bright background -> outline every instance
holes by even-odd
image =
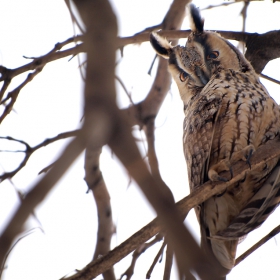
[[[87,187],[84,181],[83,155],[72,166],[42,204],[36,208],[35,212],[40,223],[32,216],[26,224],[26,230],[34,229],[33,233],[21,240],[9,256],[3,279],[7,280],[24,279],[33,280],[58,279],[83,267],[91,260],[95,246],[97,223],[95,204],[91,194],[86,194]],[[31,145],[35,145],[47,138],[79,127],[82,114],[82,94],[83,86],[76,57],[70,61],[66,58],[48,64],[38,76],[22,90],[13,111],[0,126],[0,136],[10,136],[27,141]],[[6,1],[0,0],[0,64],[10,68],[15,68],[29,62],[24,56],[34,57],[43,55],[52,49],[55,44],[73,36],[73,28],[68,11],[63,1],[21,0]],[[155,214],[137,187],[130,183],[125,170],[105,146],[101,160],[101,169],[110,192],[116,231],[112,243],[113,247],[121,243],[153,219]],[[182,105],[174,82],[156,121],[156,146],[162,177],[171,189],[177,201],[189,193],[186,172],[186,166],[182,151],[182,124],[183,118]],[[0,233],[19,202],[17,190],[26,193],[33,184],[39,179],[38,172],[55,160],[66,141],[60,141],[39,150],[30,159],[26,167],[11,180],[4,181],[0,187]],[[131,45],[124,48],[124,55],[117,68],[117,73],[131,93],[134,102],[142,101],[152,84],[156,64],[151,78],[147,73],[155,53],[148,42],[140,45]],[[168,0],[120,0],[111,2],[118,17],[119,36],[128,36],[161,22],[172,1]],[[279,279],[278,263],[280,258],[279,238],[277,235],[235,268],[228,277],[228,280]],[[246,31],[262,33],[271,30],[280,29],[280,4],[267,1],[250,3],[246,23]],[[242,19],[240,12],[244,3],[238,3],[212,10],[202,10],[202,14],[205,19],[205,29],[241,31]],[[251,233],[239,246],[238,255],[250,247],[278,224],[279,210],[276,210],[261,228]],[[159,243],[141,256],[137,263],[134,279],[144,279],[147,272],[161,244]],[[0,157],[0,168],[4,171],[12,170],[19,164],[23,154],[1,152]],[[279,59],[269,63],[263,73],[279,80]],[[261,80],[279,104],[280,87],[268,81]],[[199,241],[199,230],[194,214],[190,212],[187,221],[195,236]],[[115,266],[116,277],[120,276],[130,264],[131,256],[127,258]],[[118,101],[121,107],[129,106],[129,100],[117,83]],[[17,150],[24,148],[20,145],[1,140],[1,149]],[[155,268],[151,279],[161,279],[164,268],[164,261]],[[14,79],[10,87],[10,91],[26,77],[26,73]],[[198,6],[204,9],[206,1],[193,1]],[[138,144],[145,155],[145,142]],[[144,135],[136,130],[136,135],[144,140]],[[189,29],[187,18],[182,28]],[[211,1],[212,5],[222,1]],[[176,279],[176,273],[173,273],[172,279]]]

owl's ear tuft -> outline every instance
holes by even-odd
[[[173,47],[167,40],[159,35],[155,32],[152,32],[150,35],[150,40],[151,44],[157,53],[159,55],[167,59],[169,58],[170,52]]]
[[[196,8],[194,4],[189,4],[189,8],[190,14],[189,12],[190,18],[190,22],[191,30],[195,33],[202,33],[204,29],[204,19],[201,18],[200,12],[198,8]]]

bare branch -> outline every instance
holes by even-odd
[[[163,253],[164,249],[166,246],[167,245],[165,241],[164,241],[154,260],[151,266],[146,275],[146,279],[150,279],[152,272],[155,266],[159,260]]]
[[[57,43],[53,49],[51,51],[44,55],[40,57],[35,58],[31,58],[33,61],[29,63],[14,69],[9,69],[3,66],[0,66],[0,75],[1,73],[0,81],[10,80],[15,77],[27,71],[30,71],[35,70],[38,68],[43,68],[47,63],[66,57],[71,55],[75,55],[81,52],[84,52],[84,45],[80,44],[76,46],[63,51],[59,51],[62,47],[69,43],[76,42],[82,40],[83,36],[78,36],[67,39],[63,42],[59,43]]]
[[[126,280],[130,280],[133,274],[134,274],[134,270],[136,263],[137,260],[141,255],[143,253],[149,248],[153,246],[156,243],[162,240],[162,236],[161,234],[157,234],[153,240],[147,243],[141,244],[134,252],[132,256],[132,260],[130,265],[126,271],[121,275],[120,280],[125,276],[126,276]]]
[[[273,78],[268,76],[261,73],[259,74],[260,76],[261,77],[275,83],[280,85],[280,81],[277,80]]]
[[[5,137],[0,137],[0,139],[6,139],[8,140],[17,142],[22,144],[25,145],[25,150],[21,151],[14,151],[17,152],[21,152],[25,153],[24,159],[22,161],[17,168],[12,171],[8,172],[3,173],[5,174],[0,175],[0,181],[4,181],[6,179],[11,178],[16,174],[25,166],[29,159],[32,154],[39,149],[52,143],[59,140],[71,137],[73,137],[78,135],[79,130],[73,130],[75,131],[64,132],[66,133],[61,133],[54,137],[45,139],[44,141],[33,147],[32,148],[29,144],[22,140],[16,139],[12,137],[9,136]]]
[[[132,99],[131,95],[128,91],[125,85],[121,79],[121,78],[116,75],[115,77],[117,81],[118,81],[125,92],[127,96],[128,97],[131,104],[132,105],[134,105],[134,103]]]
[[[219,7],[231,5],[237,3],[235,2],[223,2],[223,3],[216,5],[210,5],[204,8],[201,8],[200,11],[207,10]]]
[[[112,212],[110,200],[110,196],[101,172],[99,168],[99,159],[101,152],[101,148],[99,149],[91,148],[90,142],[86,149],[85,158],[85,180],[90,191],[91,190],[96,203],[98,216],[98,224],[97,241],[94,254],[93,259],[96,259],[100,256],[104,255],[110,251],[111,238],[114,232],[115,232],[113,222],[112,216]],[[105,280],[114,280],[115,278],[114,272],[113,268],[111,268],[102,274]]]
[[[38,68],[33,72],[28,74],[27,77],[24,82],[23,82],[16,88],[12,91],[8,93],[7,97],[3,100],[2,100],[0,104],[5,104],[5,110],[4,111],[0,117],[0,124],[1,124],[5,117],[11,112],[19,94],[22,88],[28,83],[32,81],[35,76],[41,72],[42,68]],[[4,89],[6,90],[7,87],[5,85],[9,84],[4,82],[1,92],[3,88]],[[5,103],[9,100],[11,101],[6,105]]]

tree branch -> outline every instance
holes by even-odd
[[[134,269],[136,264],[137,259],[141,256],[142,252],[143,253],[149,248],[151,247],[158,242],[162,240],[162,236],[161,234],[157,234],[154,239],[149,242],[141,244],[134,252],[132,255],[132,260],[130,265],[126,271],[121,275],[120,280],[125,276],[126,276],[126,280],[130,280],[134,273]]]
[[[32,148],[29,144],[22,140],[16,139],[12,137],[9,136],[5,137],[0,137],[0,139],[6,139],[8,140],[17,142],[22,144],[25,145],[25,150],[19,151],[14,151],[17,152],[21,152],[25,153],[24,159],[22,161],[17,168],[12,171],[8,172],[3,173],[5,174],[0,175],[0,180],[1,182],[7,179],[9,179],[16,175],[26,164],[33,153],[39,149],[52,143],[59,140],[71,137],[77,136],[79,132],[79,130],[73,130],[75,131],[64,132],[66,133],[61,133],[54,137],[45,139],[44,141],[33,147]]]
[[[280,232],[280,225],[275,228],[268,234],[259,241],[248,250],[245,252],[240,256],[236,259],[235,266],[236,266],[241,262],[247,257],[264,244]]]
[[[114,228],[112,216],[112,212],[110,200],[110,196],[101,172],[99,168],[99,159],[101,152],[101,148],[99,149],[91,148],[90,142],[86,149],[85,158],[85,180],[90,191],[91,190],[96,203],[98,220],[98,224],[97,241],[93,258],[93,261],[99,257],[104,255],[110,251],[111,238],[114,232]],[[115,278],[114,271],[111,267],[110,269],[104,272],[103,276],[105,280],[114,280]]]
[[[163,253],[164,249],[165,248],[167,244],[166,245],[166,241],[164,241],[154,260],[146,275],[146,279],[150,279],[151,277],[152,272],[155,266],[158,262],[158,261],[161,262],[161,260],[160,259]]]

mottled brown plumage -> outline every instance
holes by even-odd
[[[185,157],[187,162],[189,183],[191,191],[198,187],[208,180],[217,181],[226,180],[218,175],[222,170],[230,170],[231,165],[238,160],[244,160],[250,163],[250,157],[257,148],[280,135],[280,111],[278,106],[265,89],[251,65],[235,47],[216,33],[203,30],[203,22],[198,11],[194,6],[190,6],[190,14],[192,21],[192,31],[185,47],[178,46],[173,47],[164,39],[153,33],[151,37],[151,42],[157,52],[162,56],[169,59],[169,69],[178,86],[184,106],[185,115],[183,140]],[[280,183],[278,157],[268,165],[265,164],[257,170],[249,173],[231,189],[209,199],[197,207],[196,211],[201,228],[202,246],[210,248],[213,253],[222,266],[229,271],[234,265],[236,250],[239,238],[245,235],[260,225],[279,203],[279,196],[278,192]]]

